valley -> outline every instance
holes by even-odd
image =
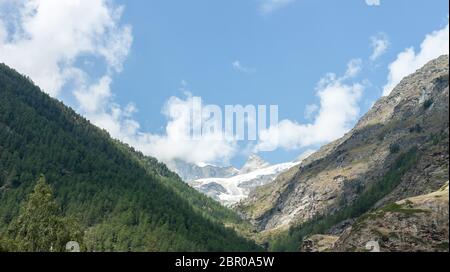
[[[78,232],[76,236],[85,251],[365,251],[376,249],[382,251],[448,251],[448,225],[449,117],[448,56],[441,56],[401,81],[390,95],[380,98],[349,132],[342,137],[295,161],[271,165],[253,153],[241,169],[203,164],[193,164],[178,160],[166,165],[111,137],[107,132],[96,127],[59,101],[42,92],[33,82],[5,65],[0,65],[0,251],[29,250],[15,226],[24,220],[28,200],[46,190],[55,198],[42,207],[59,206],[52,213]],[[43,242],[44,251],[49,249],[49,242]]]

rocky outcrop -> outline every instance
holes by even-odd
[[[374,245],[376,251],[449,251],[449,188],[448,183],[438,191],[428,194],[409,198],[390,204],[361,216],[342,236],[335,240],[333,244],[325,248],[316,242],[313,246],[308,246],[313,238],[322,236],[316,235],[304,241],[303,246],[303,250],[308,251],[320,250],[335,251],[373,251],[370,245]]]
[[[339,238],[338,236],[327,235],[323,235],[317,234],[319,235],[314,235],[303,241],[302,248],[301,252],[322,252],[331,251],[335,246],[335,244]]]
[[[318,215],[332,214],[351,204],[364,192],[384,176],[402,154],[413,148],[417,149],[417,163],[402,176],[394,190],[377,202],[375,208],[401,199],[431,192],[439,189],[448,178],[448,140],[449,126],[448,107],[449,103],[448,72],[448,56],[442,56],[402,80],[389,96],[383,97],[364,115],[353,129],[341,138],[325,146],[304,160],[301,164],[278,176],[275,181],[256,189],[236,206],[236,210],[256,225],[260,231],[295,225],[308,221]]]

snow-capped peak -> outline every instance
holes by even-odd
[[[255,154],[251,154],[246,162],[239,172],[239,174],[244,174],[255,171],[256,170],[268,167],[270,164],[262,159],[262,158]]]
[[[218,166],[209,163],[203,162],[199,162],[195,164],[199,167],[205,167],[209,166],[216,167]]]

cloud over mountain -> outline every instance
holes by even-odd
[[[331,141],[340,137],[351,128],[354,121],[358,118],[360,109],[358,104],[365,86],[360,83],[348,83],[348,80],[357,75],[361,68],[361,60],[357,59],[353,59],[348,63],[346,72],[343,76],[337,77],[335,73],[330,73],[321,79],[317,85],[316,94],[320,100],[320,106],[314,106],[316,114],[311,123],[302,124],[286,119],[281,121],[277,126],[273,126],[261,133],[260,137],[260,141],[255,148],[255,152],[280,148],[288,150],[293,150],[325,143]]]
[[[389,66],[388,82],[386,84],[383,89],[383,95],[389,95],[393,88],[406,76],[414,72],[429,61],[449,52],[449,25],[448,21],[446,26],[427,35],[420,45],[420,49],[417,53],[413,47],[406,48],[405,50],[398,54],[396,59]]]

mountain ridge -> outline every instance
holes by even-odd
[[[0,236],[7,237],[9,225],[17,216],[22,205],[31,191],[38,176],[43,173],[55,191],[56,199],[61,205],[64,216],[77,216],[85,233],[84,240],[80,242],[87,251],[234,251],[261,250],[254,243],[238,235],[231,227],[240,225],[242,221],[236,215],[210,199],[198,193],[183,182],[163,164],[152,158],[145,156],[128,146],[110,138],[107,132],[96,127],[62,103],[44,93],[30,80],[3,64],[0,65]]]
[[[397,85],[389,96],[381,98],[357,123],[354,128],[339,139],[324,146],[307,158],[299,165],[280,175],[274,182],[256,189],[250,196],[236,205],[235,209],[254,224],[260,231],[271,233],[290,229],[290,242],[293,247],[297,241],[297,250],[305,231],[301,231],[302,225],[310,224],[322,216],[329,219],[327,215],[339,214],[354,203],[363,203],[361,197],[372,189],[373,196],[367,196],[365,204],[375,208],[412,196],[429,193],[441,187],[448,178],[448,54],[431,61],[414,73],[406,77]],[[394,172],[393,165],[401,163],[402,156],[411,156],[403,158],[412,162],[401,172]],[[385,180],[393,190],[374,191],[374,186]],[[397,180],[391,180],[388,175],[398,175]],[[370,207],[359,207],[362,211]]]

